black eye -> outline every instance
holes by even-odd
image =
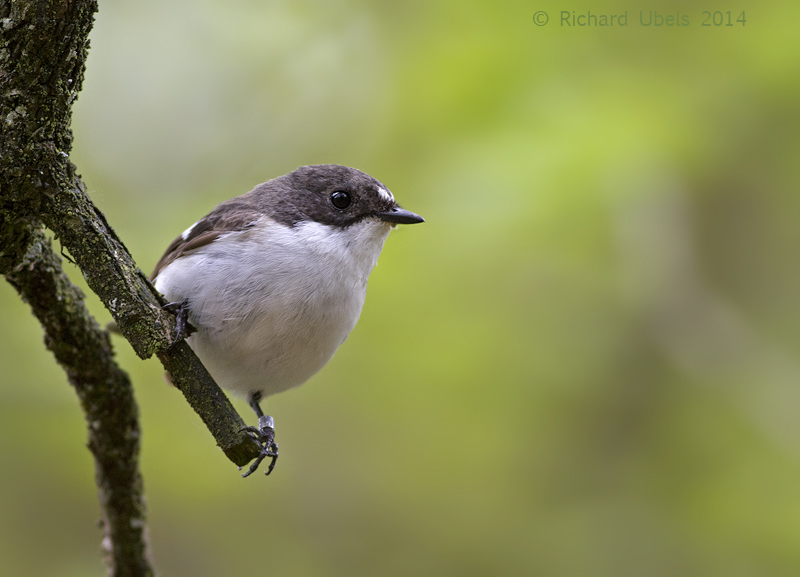
[[[341,210],[346,209],[350,205],[352,201],[351,197],[349,193],[344,191],[335,191],[330,195],[331,202],[335,207]]]

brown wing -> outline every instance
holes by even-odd
[[[169,245],[164,254],[158,262],[150,278],[152,282],[162,270],[178,258],[186,254],[212,242],[224,233],[243,230],[253,226],[263,213],[247,203],[236,198],[221,204],[194,225],[186,236],[180,235]]]

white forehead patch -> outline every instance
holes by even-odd
[[[378,187],[377,190],[380,197],[388,202],[394,203],[394,199],[393,195],[389,191],[382,187]]]
[[[187,229],[181,234],[181,238],[185,241],[191,233],[192,229],[197,225],[197,221]]]

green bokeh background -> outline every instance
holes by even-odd
[[[330,364],[306,385],[268,400],[276,420],[282,456],[274,475],[242,480],[176,390],[165,384],[157,360],[139,361],[122,339],[115,340],[119,361],[133,378],[143,426],[142,461],[153,555],[162,575],[391,576],[794,576],[800,574],[800,193],[800,4],[789,2],[700,6],[690,2],[656,3],[456,2],[103,0],[94,30],[84,89],[75,107],[73,157],[95,200],[142,267],[149,271],[171,239],[217,203],[303,164],[331,162],[356,166],[383,181],[404,206],[425,216],[428,223],[392,232],[372,278],[360,323]],[[82,413],[65,377],[42,344],[41,328],[5,282],[0,288],[0,574],[19,576],[101,576],[99,512]],[[628,28],[566,28],[558,25],[559,10],[630,15]],[[746,11],[746,26],[702,27],[702,9]],[[688,14],[688,27],[642,27],[638,10]],[[87,301],[102,323],[111,318],[91,293]],[[548,26],[533,25],[536,10],[550,13]]]

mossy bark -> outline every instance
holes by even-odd
[[[140,435],[137,408],[128,376],[114,361],[108,333],[102,330],[85,308],[81,291],[71,283],[61,268],[61,261],[43,232],[19,222],[10,222],[7,213],[4,217],[0,261],[0,271],[28,304],[44,328],[46,344],[65,371],[79,398],[88,426],[88,446],[94,457],[97,483],[105,533],[103,544],[112,576],[150,576],[154,574],[147,553],[145,514],[142,479],[138,465]]]
[[[89,425],[89,446],[95,456],[100,499],[103,504],[112,575],[152,575],[145,553],[142,488],[138,467],[138,412],[127,375],[115,364],[107,333],[100,329],[83,304],[83,294],[70,283],[43,232],[43,226],[52,230],[75,260],[92,290],[97,293],[138,355],[144,359],[156,353],[195,411],[199,413],[222,450],[236,464],[242,466],[259,455],[260,444],[240,430],[245,424],[186,343],[172,346],[175,319],[161,308],[164,302],[88,195],[85,186],[69,158],[72,140],[71,107],[81,87],[90,32],[97,7],[95,0],[0,0],[0,271],[30,305],[45,330],[45,342],[65,370],[80,399]]]

